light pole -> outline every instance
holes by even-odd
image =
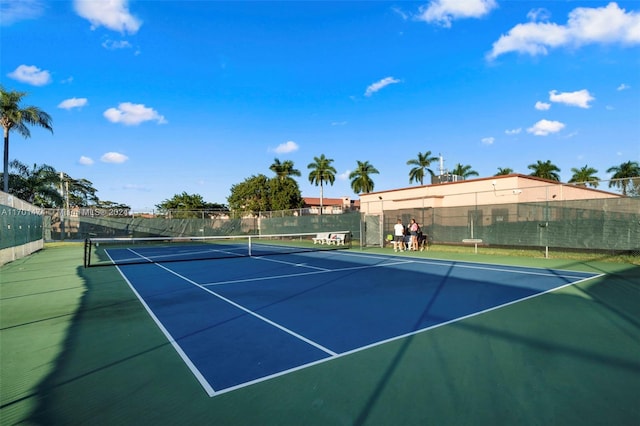
[[[380,226],[380,247],[384,249],[384,201],[381,195],[377,198],[379,199],[381,203]]]

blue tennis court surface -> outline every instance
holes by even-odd
[[[444,261],[369,254],[352,251],[332,251],[161,264],[121,265],[119,270],[205,389],[212,396],[353,352],[426,330],[430,328],[515,302],[596,276],[581,272]],[[108,253],[112,257],[132,255],[114,250]]]

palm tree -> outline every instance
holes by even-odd
[[[409,177],[410,183],[415,182],[420,182],[420,186],[424,184],[425,171],[428,171],[431,176],[435,175],[433,171],[429,167],[431,163],[438,160],[438,157],[432,157],[431,151],[427,151],[423,154],[419,152],[417,159],[411,159],[405,164],[415,166],[410,170]]]
[[[376,168],[367,161],[362,162],[357,160],[357,167],[354,171],[349,174],[349,179],[351,179],[351,186],[355,193],[368,193],[374,190],[374,183],[370,176],[372,174],[378,174],[379,172]]]
[[[465,179],[471,176],[478,176],[479,174],[468,165],[463,166],[462,164],[458,163],[451,173],[455,175],[461,176]]]
[[[294,168],[294,163],[290,160],[286,160],[281,163],[279,159],[275,157],[274,162],[270,167],[270,170],[274,172],[280,180],[284,180],[292,176],[301,176],[301,172]]]
[[[580,169],[576,168],[572,168],[573,175],[568,182],[570,183],[574,183],[578,186],[590,186],[594,188],[598,187],[600,179],[596,176],[594,176],[598,171],[595,169],[586,165]]]
[[[632,161],[628,161],[617,166],[613,166],[607,170],[607,173],[614,173],[612,179],[609,183],[609,187],[622,187],[622,195],[627,195],[627,189],[629,184],[636,178],[640,178],[640,166],[638,162]]]
[[[514,173],[513,169],[509,168],[503,168],[499,167],[498,169],[498,173],[497,173],[493,176],[499,176],[508,175]]]
[[[30,131],[27,125],[32,125],[42,127],[49,130],[53,133],[51,117],[45,112],[34,106],[20,107],[20,103],[27,94],[23,92],[11,91],[6,91],[3,86],[0,86],[0,123],[4,130],[4,145],[3,178],[4,182],[3,187],[4,192],[9,192],[9,135],[10,131],[15,130],[26,138],[30,138]]]
[[[320,187],[320,212],[322,215],[323,205],[323,189],[324,183],[330,183],[332,186],[335,181],[335,177],[336,169],[330,164],[335,160],[326,158],[324,154],[319,157],[314,157],[314,162],[307,165],[307,168],[311,170],[308,177],[310,183]]]
[[[529,175],[541,178],[556,181],[560,181],[560,178],[557,172],[560,172],[560,169],[548,160],[544,162],[538,160],[537,163],[528,165],[529,170],[530,169],[534,171]]]
[[[53,167],[45,164],[40,165],[34,164],[32,168],[14,159],[10,164],[11,168],[17,171],[12,176],[12,194],[28,202],[41,207],[54,207],[63,205],[63,198],[59,190],[60,176]]]

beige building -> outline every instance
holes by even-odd
[[[506,175],[436,184],[423,185],[369,193],[360,195],[360,208],[363,213],[373,215],[392,210],[470,206],[523,203],[613,198],[622,198],[620,194],[518,174]]]
[[[640,200],[607,191],[517,174],[439,183],[361,194],[360,206],[366,222],[365,244],[370,245],[383,245],[392,238],[394,224],[400,219],[406,226],[410,219],[415,219],[432,244],[460,244],[475,240],[493,246],[548,247],[625,251],[637,249],[640,242]]]
[[[350,197],[344,196],[341,198],[322,198],[322,214],[340,214],[351,211],[358,210],[359,208],[359,200],[352,200]],[[303,207],[305,214],[320,214],[320,198],[310,197],[303,197],[304,205]]]

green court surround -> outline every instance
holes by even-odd
[[[114,267],[83,269],[81,244],[53,246],[0,268],[0,424],[109,424],[322,425],[468,425],[497,424],[628,425],[640,422],[640,267],[622,263],[460,254],[432,251],[413,255],[493,263],[584,270],[608,275],[493,311],[212,398],[208,397]]]

